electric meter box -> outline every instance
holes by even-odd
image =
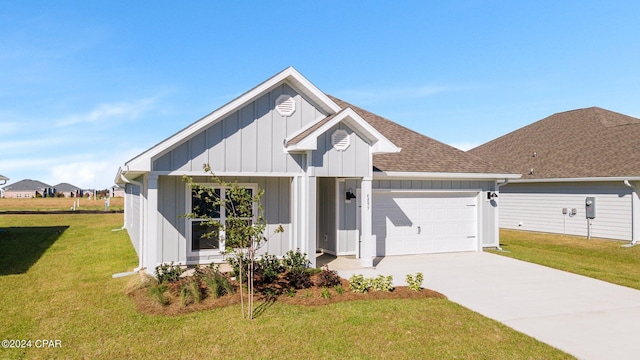
[[[596,214],[595,209],[596,200],[595,197],[587,197],[585,201],[586,217],[588,219],[594,219]]]

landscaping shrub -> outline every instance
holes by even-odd
[[[370,280],[365,278],[362,274],[353,274],[349,279],[351,291],[357,293],[365,293],[369,291],[370,285]]]
[[[421,272],[417,272],[419,273],[416,273],[415,277],[410,274],[406,274],[406,281],[409,289],[413,290],[414,291],[421,291],[422,287],[423,279],[423,275]]]
[[[219,265],[210,264],[210,265],[202,269],[196,268],[195,276],[203,283],[207,286],[210,296],[215,299],[225,295],[234,293],[235,290],[229,279],[226,275],[219,271]]]
[[[337,285],[341,284],[341,279],[336,270],[329,270],[328,267],[324,266],[318,276],[316,281],[316,285],[322,287],[333,287]]]
[[[371,279],[369,283],[372,291],[384,291],[388,292],[393,290],[392,281],[392,276],[388,276],[386,277],[382,275],[379,275],[375,278]]]
[[[165,283],[179,280],[180,276],[184,271],[180,264],[174,265],[174,261],[169,264],[161,264],[155,268],[155,275],[159,283]]]
[[[278,257],[274,255],[265,254],[257,261],[256,272],[262,276],[262,280],[265,285],[271,283],[279,277],[281,273],[283,273],[285,269]]]
[[[286,273],[286,278],[288,282],[289,286],[295,289],[304,289],[314,286],[309,273],[303,269],[297,268],[299,269],[294,269]]]
[[[169,298],[165,295],[165,293],[168,289],[168,285],[165,283],[161,283],[151,286],[149,289],[149,294],[154,301],[163,306],[167,306],[170,302]]]
[[[199,282],[195,277],[189,277],[181,280],[179,286],[179,290],[180,302],[183,307],[191,303],[199,303],[202,299],[202,294]]]
[[[352,292],[361,293],[365,293],[371,291],[389,291],[393,290],[392,281],[392,276],[386,276],[380,275],[375,278],[366,278],[361,274],[353,274],[349,280],[350,284],[350,288]]]
[[[287,271],[291,271],[295,269],[305,269],[310,267],[311,263],[307,258],[307,254],[300,251],[298,248],[295,252],[291,250],[287,251],[282,261],[283,265]]]
[[[143,271],[140,271],[130,279],[125,288],[125,294],[129,295],[135,291],[139,289],[149,288],[154,285],[158,284],[157,279]]]

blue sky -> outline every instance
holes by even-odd
[[[194,1],[188,2],[144,1],[0,1],[0,173],[13,182],[30,177],[54,185],[62,181],[86,188],[111,186],[119,165],[291,65],[322,90],[434,138],[466,150],[557,112],[596,106],[640,118],[640,1],[330,1]]]

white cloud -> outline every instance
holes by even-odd
[[[104,124],[110,122],[118,122],[124,119],[136,119],[153,110],[156,98],[148,98],[130,102],[126,102],[101,104],[92,110],[84,114],[73,115],[62,119],[56,122],[56,127],[64,127],[79,124]]]
[[[62,155],[54,156],[27,157],[8,159],[0,159],[0,174],[9,177],[11,183],[26,179],[32,179],[42,181],[48,184],[53,185],[63,182],[71,183],[82,188],[97,188],[101,189],[109,187],[113,184],[119,166],[141,152],[144,149],[131,148],[124,151],[111,152],[103,155],[91,154]]]

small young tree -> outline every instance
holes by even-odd
[[[226,215],[224,224],[208,215],[205,216],[201,225],[215,230],[203,233],[203,237],[211,238],[219,233],[217,229],[224,229],[225,236],[224,241],[226,253],[236,257],[239,267],[238,281],[240,285],[241,307],[243,317],[245,317],[243,289],[243,278],[246,279],[248,300],[246,317],[253,319],[254,272],[257,252],[269,239],[264,235],[267,225],[263,215],[263,207],[260,200],[265,192],[261,189],[255,193],[251,190],[244,187],[235,182],[227,182],[215,176],[207,163],[203,167],[206,172],[211,174],[213,182],[224,188],[225,196],[217,195],[212,187],[194,182],[192,178],[185,176],[184,179],[192,190],[194,198],[198,199],[200,206],[224,209]],[[185,214],[187,218],[196,218],[203,219],[203,214],[194,208],[194,213]],[[273,234],[283,232],[281,224]],[[242,276],[246,265],[247,275]],[[244,264],[245,260],[249,264]]]

